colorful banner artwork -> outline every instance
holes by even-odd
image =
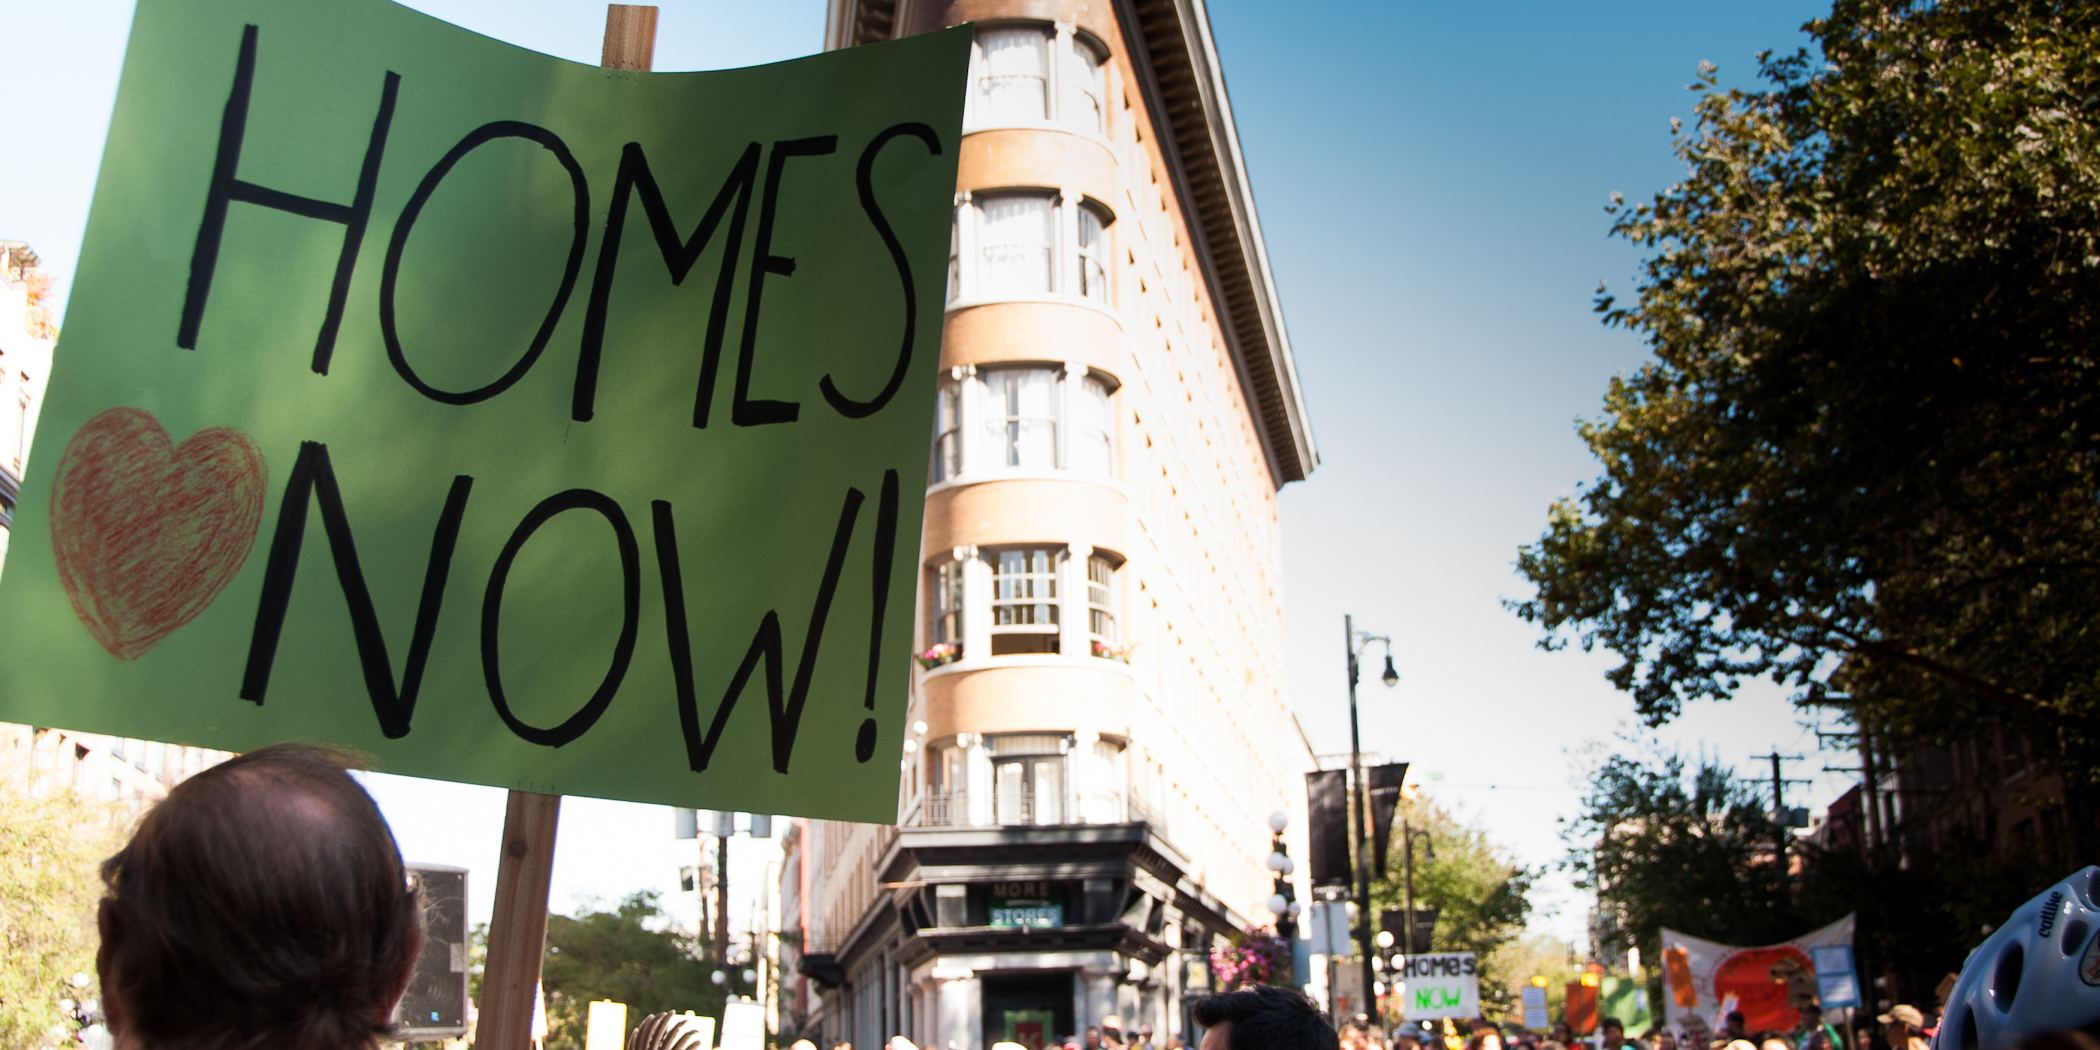
[[[1743,948],[1700,939],[1666,928],[1662,929],[1665,1016],[1671,1029],[1720,1031],[1729,1012],[1742,1011],[1748,1031],[1793,1030],[1800,1025],[1800,1007],[1819,1003],[1814,954],[1817,948],[1852,945],[1856,918],[1849,915],[1835,923],[1781,944]]]

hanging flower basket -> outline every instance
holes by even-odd
[[[1228,944],[1212,952],[1212,971],[1227,990],[1265,984],[1289,985],[1293,978],[1292,946],[1272,930],[1261,927],[1249,926],[1243,932],[1232,937]]]
[[[912,657],[921,669],[930,669],[952,663],[960,659],[962,654],[961,645],[954,643],[939,643]]]

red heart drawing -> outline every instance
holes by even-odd
[[[198,431],[176,448],[154,415],[139,408],[119,407],[100,412],[77,431],[67,443],[52,490],[50,524],[56,566],[76,614],[102,648],[120,660],[134,660],[203,612],[239,572],[256,539],[267,483],[267,463],[248,435],[234,428],[216,427]]]

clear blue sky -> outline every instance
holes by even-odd
[[[1340,618],[1395,637],[1401,687],[1365,686],[1364,745],[1442,777],[1429,783],[1532,864],[1560,858],[1556,819],[1575,812],[1571,778],[1585,741],[1610,741],[1632,708],[1601,680],[1602,658],[1537,652],[1534,634],[1499,605],[1525,590],[1511,570],[1516,547],[1537,536],[1549,501],[1596,472],[1571,423],[1596,409],[1608,376],[1643,362],[1641,345],[1598,324],[1589,303],[1599,280],[1628,291],[1637,256],[1604,236],[1606,195],[1645,196],[1676,179],[1667,119],[1692,115],[1687,85],[1702,59],[1719,64],[1724,83],[1746,81],[1759,49],[1792,49],[1819,5],[1799,0],[1759,2],[1277,3],[1214,0],[1212,19],[1324,465],[1284,495],[1287,670],[1304,725],[1321,751],[1347,748]],[[64,284],[71,277],[131,11],[129,0],[0,1],[0,34],[17,91],[3,122],[8,159],[0,168],[0,237],[30,240]],[[664,2],[656,67],[715,68],[785,59],[820,47],[824,6],[811,0]],[[566,812],[554,904],[646,886],[666,889],[685,846],[670,844],[663,810],[573,801]],[[492,885],[501,793],[380,778],[375,783],[411,855],[474,866],[484,890]],[[1821,754],[1774,691],[1748,688],[1734,703],[1694,709],[1665,738],[1767,776],[1748,756],[1772,748],[1811,755],[1790,776],[1848,763],[1849,755]],[[507,41],[589,63],[597,59],[604,5],[568,0],[418,0],[413,6]],[[1583,904],[1556,879],[1544,896],[1560,913],[1543,926],[1569,936],[1580,932]],[[1806,800],[1822,804],[1844,787],[1841,777],[1820,776]]]

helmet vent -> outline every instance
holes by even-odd
[[[1959,1041],[1958,1050],[1979,1050],[1979,1042],[1978,1031],[1974,1013],[1965,1010],[1962,1015],[1959,1026]]]
[[[1999,958],[1991,984],[1992,997],[2000,1011],[2010,1011],[2017,993],[2024,966],[2024,950],[2017,943],[2008,945]]]
[[[2075,955],[2082,946],[2089,929],[2085,919],[2072,919],[2066,924],[2061,940],[2061,951],[2067,956]]]

